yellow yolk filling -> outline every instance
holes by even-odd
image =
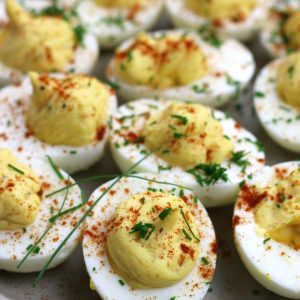
[[[36,73],[30,73],[33,89],[33,93],[30,105],[26,113],[26,119],[28,128],[37,138],[50,144],[57,145],[81,146],[89,144],[98,139],[102,139],[105,131],[106,123],[108,116],[108,104],[110,93],[109,88],[94,78],[81,75],[70,75],[63,79],[58,79],[45,75],[40,76]]]
[[[196,13],[209,19],[228,19],[228,18],[236,20],[242,20],[249,15],[256,5],[256,0],[241,0],[243,1],[237,0],[186,0],[186,4],[188,8],[192,10]]]
[[[300,48],[300,10],[290,14],[292,15],[288,18],[283,27],[283,30],[284,34],[288,40],[291,45],[297,48]]]
[[[145,125],[142,133],[145,138],[145,145],[149,150],[154,152],[170,164],[180,166],[184,168],[189,168],[201,163],[222,163],[226,158],[230,156],[233,150],[233,146],[232,142],[224,137],[223,128],[219,121],[215,120],[212,115],[211,110],[199,104],[192,104],[174,103],[162,111],[151,116]]]
[[[14,0],[6,0],[6,8],[9,19],[9,23],[0,33],[0,59],[2,63],[9,67],[24,71],[49,72],[54,70],[63,71],[68,64],[74,59],[74,52],[76,41],[72,27],[64,20],[56,17],[46,17],[48,16],[35,17],[24,11],[18,3]]]
[[[263,201],[256,207],[255,214],[255,219],[257,223],[267,234],[271,238],[281,243],[283,243],[297,249],[300,249],[300,171],[297,169],[287,178],[283,180],[275,179],[270,188],[267,190],[268,194],[267,199]]]
[[[107,246],[109,259],[113,268],[131,287],[140,289],[157,288],[161,288],[175,284],[191,272],[199,256],[199,241],[193,237],[186,224],[182,213],[183,213],[196,237],[198,237],[198,231],[192,215],[187,206],[183,200],[170,194],[158,192],[146,192],[132,196],[129,200],[123,201],[117,209],[111,221],[107,238]],[[142,232],[143,225],[148,224],[147,232]],[[191,237],[190,241],[183,232],[183,229]],[[163,219],[161,213],[166,216]],[[168,208],[169,212],[165,213]]]
[[[97,5],[106,7],[117,8],[130,8],[136,5],[142,4],[145,1],[143,0],[94,0]]]
[[[282,62],[278,69],[277,74],[276,83],[277,87],[277,91],[280,96],[286,103],[296,107],[300,108],[300,96],[299,98],[300,92],[300,53],[296,53],[291,55]]]
[[[174,34],[159,38],[155,38],[144,34],[140,34],[134,43],[130,48],[124,51],[117,51],[115,61],[115,69],[119,77],[127,83],[135,85],[145,85],[157,88],[166,88],[188,84],[201,78],[207,74],[208,70],[207,59],[193,38],[187,36]]]
[[[19,162],[15,156],[8,149],[0,150],[0,230],[15,230],[23,228],[33,223],[37,216],[40,206],[40,198],[39,193],[41,190],[41,184],[39,179],[29,167]]]

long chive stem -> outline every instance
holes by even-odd
[[[39,282],[40,281],[47,270],[49,266],[52,262],[61,249],[62,249],[69,239],[82,223],[91,212],[94,208],[105,195],[122,179],[123,175],[118,176],[113,182],[94,202],[75,225],[73,228],[66,237],[57,248],[49,259],[44,266],[34,281],[32,287],[36,287]],[[138,165],[152,154],[153,153],[150,153],[146,155],[135,164],[126,171],[125,174],[126,175],[135,169]]]
[[[56,219],[52,222],[51,223],[40,237],[36,243],[31,247],[30,247],[28,251],[21,261],[17,266],[17,269],[19,269],[28,257],[38,245],[43,239],[47,234],[52,227],[54,222],[55,222],[57,218],[54,218]],[[67,189],[62,205],[60,207],[59,213],[57,214],[61,214],[62,211],[66,201],[68,195],[69,189]]]
[[[200,242],[199,238],[195,235],[190,226],[188,222],[184,213],[183,209],[181,207],[181,213],[188,228],[191,233],[195,239],[199,242]]]

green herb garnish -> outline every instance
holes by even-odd
[[[141,221],[139,222],[131,228],[131,232],[130,230],[129,234],[138,233],[140,237],[147,240],[148,239],[155,228],[153,224],[149,223],[142,223]]]
[[[186,125],[188,122],[188,118],[186,117],[185,116],[172,114],[171,117],[176,119],[180,120],[183,125]]]
[[[159,219],[162,220],[164,220],[169,214],[172,210],[172,208],[171,207],[164,209],[159,215]]]
[[[241,167],[243,172],[245,171],[246,167],[250,165],[250,162],[244,158],[249,154],[244,151],[236,151],[238,152],[233,152],[232,155],[231,162]]]
[[[185,229],[182,229],[183,234],[184,234],[189,241],[192,241],[192,239],[188,233],[187,233]]]
[[[190,226],[187,220],[184,212],[182,208],[181,209],[181,214],[190,232],[195,239],[199,242],[200,242],[199,238],[195,235]]]
[[[26,174],[24,172],[13,165],[11,164],[6,165],[11,169],[20,174],[22,175]]]
[[[219,181],[223,181],[226,182],[228,181],[228,177],[227,172],[226,174],[227,169],[218,164],[213,163],[211,164],[198,164],[194,169],[190,169],[186,171],[193,175],[201,186],[207,186],[212,185]]]

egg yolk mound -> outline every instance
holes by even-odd
[[[126,50],[121,50],[116,53],[115,68],[117,75],[124,81],[130,84],[139,85],[145,85],[157,88],[166,88],[185,85],[195,81],[206,75],[208,71],[208,67],[206,58],[193,38],[183,35],[174,34],[163,37],[157,38],[144,34],[140,34],[132,45]]]
[[[82,75],[70,75],[62,79],[53,78],[47,75],[39,75],[36,73],[30,73],[33,90],[31,102],[26,113],[26,120],[29,131],[33,133],[39,139],[49,144],[58,145],[83,146],[91,143],[97,139],[101,139],[103,136],[108,115],[108,102],[110,94],[109,88],[94,78]]]
[[[145,145],[150,151],[154,151],[159,156],[170,164],[180,166],[184,168],[189,168],[202,163],[222,163],[226,158],[230,156],[233,150],[233,145],[231,141],[224,137],[223,128],[219,121],[215,120],[212,115],[211,110],[199,104],[195,104],[173,103],[162,111],[151,116],[145,125],[142,133],[145,138]]]
[[[130,8],[136,5],[143,4],[141,3],[145,0],[93,0],[100,6],[118,8]]]
[[[120,204],[111,220],[107,238],[108,255],[113,268],[131,287],[140,289],[159,288],[169,286],[176,283],[189,274],[195,265],[199,255],[199,240],[195,239],[191,233],[185,221],[185,217],[194,234],[198,238],[198,231],[192,215],[184,201],[179,198],[166,193],[149,191],[135,195]]]
[[[275,179],[273,183],[267,191],[267,198],[256,207],[255,216],[256,221],[259,226],[264,229],[271,238],[277,241],[288,245],[296,249],[300,249],[300,171],[297,169],[283,180],[281,179]]]
[[[29,167],[18,162],[15,156],[8,149],[0,150],[0,230],[15,230],[23,228],[33,223],[37,216],[40,206],[40,198],[39,193],[41,190],[41,184],[38,178]]]
[[[74,32],[70,25],[64,20],[57,17],[46,17],[48,16],[35,17],[24,11],[18,3],[14,0],[6,0],[6,8],[9,19],[9,23],[0,34],[0,59],[6,66],[23,71],[49,72],[54,70],[59,71],[63,71],[67,65],[74,59],[74,51],[76,43]]]
[[[290,14],[292,15],[288,18],[283,27],[283,32],[289,43],[293,46],[297,48],[300,48],[300,10]]]
[[[241,0],[243,1],[237,0],[186,0],[187,7],[196,13],[209,19],[232,19],[238,21],[244,20],[255,7],[256,5],[256,0]]]
[[[300,53],[296,53],[291,55],[282,62],[278,69],[276,81],[277,87],[277,91],[281,98],[287,103],[293,106],[300,108],[300,96],[299,98],[300,92]]]

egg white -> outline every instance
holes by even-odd
[[[154,26],[162,11],[163,7],[163,0],[146,0],[139,11],[130,19],[126,17],[130,14],[130,9],[107,8],[101,7],[92,0],[83,0],[77,7],[77,11],[81,20],[90,31],[96,35],[102,48],[113,48],[119,45],[120,43],[142,31],[145,31]]]
[[[17,266],[26,254],[29,246],[35,244],[45,231],[50,224],[49,219],[57,214],[62,206],[66,193],[66,191],[57,194],[50,197],[46,197],[50,193],[75,182],[66,172],[59,170],[66,180],[60,180],[48,161],[45,159],[39,159],[33,158],[28,160],[24,160],[16,153],[21,162],[29,165],[37,176],[38,176],[43,184],[43,192],[40,204],[40,210],[34,223],[19,230],[8,231],[0,230],[0,270],[7,270],[7,271],[24,273],[40,271],[44,266],[61,242],[73,228],[84,212],[84,207],[60,217],[54,222],[52,227],[39,245],[40,249],[39,253],[29,255],[25,262],[18,269]],[[83,226],[80,226],[68,241],[50,265],[51,269],[66,260],[72,253],[80,242]],[[78,205],[82,203],[81,192],[78,186],[74,186],[68,190],[67,198],[63,207],[62,211]]]
[[[197,182],[194,176],[186,172],[183,168],[169,165],[166,161],[154,154],[146,159],[135,168],[137,172],[166,174],[176,180],[181,181],[184,186],[189,186],[201,200],[203,205],[207,207],[219,206],[229,204],[235,201],[239,188],[239,184],[249,176],[258,171],[264,165],[265,159],[264,152],[256,146],[257,140],[250,132],[243,128],[231,118],[222,112],[214,110],[214,115],[216,119],[220,120],[224,132],[232,141],[234,145],[234,152],[244,151],[248,154],[243,158],[249,160],[249,165],[243,174],[241,167],[227,160],[222,163],[222,167],[226,168],[229,180],[228,182],[219,181],[213,185],[201,187]],[[160,101],[148,99],[141,99],[120,107],[112,119],[112,124],[110,140],[111,152],[116,163],[121,170],[125,171],[132,165],[140,160],[145,154],[147,150],[144,144],[129,143],[125,142],[129,133],[139,133],[145,123],[146,119],[145,114],[154,113],[163,109],[171,103],[171,101]],[[133,115],[136,117],[128,118],[122,122],[119,120]]]
[[[233,40],[223,40],[221,48],[216,48],[208,42],[202,40],[200,36],[193,32],[189,32],[188,36],[192,37],[201,48],[208,61],[209,71],[206,76],[187,85],[176,87],[172,87],[164,89],[155,89],[149,86],[143,85],[132,85],[125,82],[117,76],[115,69],[114,59],[112,59],[107,69],[106,74],[110,81],[114,82],[118,87],[118,92],[127,100],[134,100],[138,98],[151,98],[160,97],[166,99],[182,101],[187,100],[204,104],[213,107],[217,107],[222,106],[238,96],[240,92],[247,87],[255,71],[255,64],[254,59],[251,53],[248,49],[238,42]],[[158,31],[151,34],[157,37],[174,33],[187,35],[187,32],[180,30],[175,30],[171,31]],[[119,49],[126,50],[134,43],[134,38],[122,44]]]
[[[91,74],[95,68],[97,63],[98,58],[100,51],[98,43],[96,37],[89,32],[85,34],[82,44],[78,44],[75,50],[74,55],[74,60],[66,65],[63,71],[66,72],[82,74]],[[0,87],[13,83],[18,83],[24,78],[25,74],[21,71],[7,66],[0,61]],[[50,5],[52,1],[26,0],[25,5],[28,10],[31,9],[40,10]],[[7,20],[7,17],[4,4],[5,3],[1,2],[0,11],[0,24],[3,19],[4,24]],[[1,31],[1,25],[0,28]]]
[[[257,0],[257,6],[248,16],[244,21],[236,22],[229,20],[221,20],[222,25],[220,25],[216,22],[211,21],[202,16],[200,16],[194,12],[189,9],[186,5],[184,0],[166,0],[166,7],[169,14],[175,26],[181,28],[195,29],[196,30],[203,26],[210,26],[219,33],[223,37],[236,39],[242,41],[247,41],[251,39],[262,27],[265,21],[267,10],[269,6],[269,0]]]
[[[180,299],[196,299],[201,300],[208,290],[216,264],[216,255],[215,250],[216,240],[214,230],[210,219],[205,209],[199,202],[195,205],[193,194],[185,189],[184,193],[187,200],[187,204],[195,218],[195,222],[198,227],[200,237],[199,249],[200,257],[204,257],[210,262],[207,266],[199,257],[195,266],[190,274],[176,284],[169,287],[144,290],[133,289],[126,284],[123,287],[119,282],[120,278],[113,270],[108,260],[106,247],[105,236],[107,232],[107,224],[122,201],[126,200],[135,194],[147,191],[148,188],[153,188],[174,194],[178,197],[181,189],[168,185],[150,182],[135,178],[122,178],[101,200],[94,209],[93,214],[86,219],[86,225],[83,242],[83,252],[87,270],[96,289],[100,296],[104,299],[140,300],[145,299],[159,299],[164,300],[173,297]],[[89,199],[89,203],[93,203],[115,180],[108,182],[96,189]],[[164,182],[171,182],[168,176],[144,174],[134,174],[152,180],[156,180]],[[171,183],[179,183],[177,180]]]
[[[239,198],[235,207],[233,220],[234,234],[234,240],[239,254],[246,267],[253,277],[265,287],[275,293],[287,298],[300,299],[300,252],[286,245],[279,243],[273,239],[267,240],[262,231],[256,223],[254,216],[253,209],[249,209]],[[272,166],[274,167],[267,167],[250,182],[250,184],[258,184],[265,187],[275,174],[275,168],[284,169],[290,172],[299,167],[299,162],[290,162]]]
[[[288,45],[284,36],[282,32],[282,28],[284,21],[286,17],[280,12],[274,10],[270,10],[267,16],[267,20],[260,34],[260,40],[263,47],[269,55],[274,58],[279,57],[285,56],[295,49]]]
[[[70,173],[73,173],[82,170],[86,170],[103,156],[109,133],[109,128],[106,124],[103,139],[95,141],[90,144],[82,146],[50,145],[40,140],[33,135],[28,134],[28,130],[26,125],[25,112],[30,103],[30,99],[32,94],[32,86],[29,78],[25,78],[21,85],[4,87],[0,92],[0,146],[12,149],[22,157],[43,157],[47,155],[51,156],[54,162],[60,167]],[[117,100],[113,92],[108,100],[108,114],[110,115],[115,112],[117,105]]]
[[[272,139],[282,147],[294,152],[300,153],[300,134],[299,130],[300,122],[300,111],[282,100],[276,89],[276,76],[279,66],[282,61],[282,58],[271,63],[264,68],[259,75],[255,84],[254,93],[254,103],[257,114],[260,121],[265,130]]]
[[[282,12],[284,13],[293,11],[299,9],[300,9],[300,1],[298,0],[273,0],[272,3],[272,8],[277,11]]]

